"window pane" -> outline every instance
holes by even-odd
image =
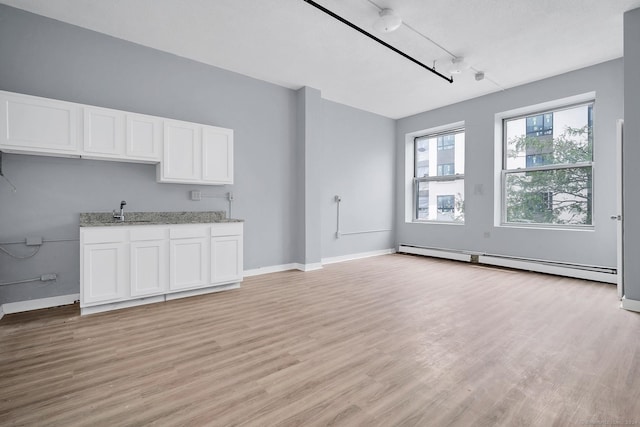
[[[415,161],[415,177],[420,178],[432,176],[445,176],[459,174],[464,174],[465,136],[463,132],[458,132],[445,135],[431,136],[426,136],[415,139],[415,147],[414,151]]]
[[[416,211],[416,218],[420,220],[426,220],[452,222],[464,222],[464,179],[455,179],[450,181],[424,181],[418,182],[417,190]]]
[[[592,167],[583,167],[525,172],[508,172],[505,177],[506,223],[530,223],[580,225],[592,225]]]
[[[425,177],[429,176],[429,139],[420,138],[415,140],[415,177]]]
[[[506,170],[555,164],[571,164],[581,162],[590,162],[592,158],[592,145],[591,104],[588,104],[557,111],[513,119],[505,121]]]
[[[428,182],[418,182],[418,187],[416,205],[416,218],[420,220],[429,220],[429,189]]]

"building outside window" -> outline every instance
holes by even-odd
[[[421,221],[464,222],[464,163],[465,141],[464,129],[457,128],[442,132],[421,136],[414,139],[414,201],[415,211],[414,220]]]
[[[535,114],[510,118],[503,120],[502,222],[508,224],[529,224],[587,226],[592,225],[593,209],[593,123],[593,102]]]

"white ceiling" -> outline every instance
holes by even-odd
[[[370,32],[380,7],[392,7],[411,28],[404,25],[394,33],[376,35],[385,41],[428,65],[442,64],[451,57],[424,37],[430,38],[455,55],[464,56],[473,69],[455,77],[453,85],[342,24],[301,0],[0,0],[2,3],[140,44],[294,89],[309,86],[320,89],[324,98],[393,118],[399,118],[623,56],[623,12],[640,6],[640,0],[318,0],[317,2]],[[478,83],[474,77],[474,69],[484,71],[487,77]]]

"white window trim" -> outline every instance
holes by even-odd
[[[595,102],[597,92],[593,91],[577,95],[519,108],[506,111],[495,114],[494,123],[494,226],[505,228],[541,229],[566,230],[593,231],[595,224],[587,225],[568,225],[562,224],[558,225],[548,224],[523,224],[503,223],[503,204],[504,190],[502,185],[503,179],[503,150],[504,146],[503,137],[504,128],[503,121],[510,118],[532,114],[542,111],[548,111],[560,109],[571,105]],[[592,182],[595,183],[595,159],[591,162],[592,170]]]
[[[404,168],[405,172],[404,207],[404,215],[405,223],[435,225],[445,225],[464,226],[464,222],[442,221],[435,221],[415,220],[414,217],[413,182],[414,176],[414,138],[436,133],[440,133],[452,129],[461,128],[465,128],[465,121],[459,121],[448,124],[412,132],[405,134],[405,164]],[[465,139],[465,157],[466,155],[466,137]]]

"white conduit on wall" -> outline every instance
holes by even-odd
[[[228,213],[227,217],[230,218],[232,217],[232,204],[234,200],[234,196],[232,192],[228,192],[224,195],[210,194],[203,193],[198,190],[190,191],[190,196],[192,201],[199,201],[203,198],[218,199],[226,199],[228,202]]]
[[[343,232],[340,231],[340,209],[341,197],[336,194],[335,199],[337,206],[337,221],[336,238],[340,238],[341,236],[348,235],[364,234],[382,232],[389,232],[393,230],[387,229],[365,230],[361,231]]]

